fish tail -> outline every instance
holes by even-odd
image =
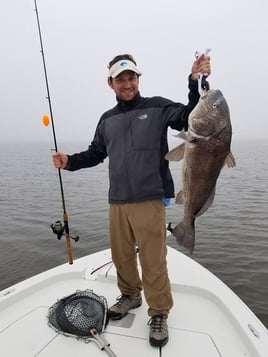
[[[175,237],[177,241],[178,244],[182,246],[189,251],[190,254],[192,254],[194,249],[195,241],[195,236],[194,219],[191,223],[186,225],[184,221],[183,221],[175,226],[172,233]]]

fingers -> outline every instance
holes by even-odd
[[[210,61],[210,57],[203,54],[197,60],[198,72],[201,73],[209,75],[211,72]]]
[[[68,156],[62,153],[58,152],[52,155],[52,157],[53,163],[56,168],[64,169],[67,165],[68,160]]]
[[[207,76],[211,74],[210,60],[210,56],[208,56],[204,54],[201,54],[199,58],[194,61],[192,68],[192,79],[197,80],[199,76],[200,73],[204,74],[208,75]]]

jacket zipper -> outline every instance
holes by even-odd
[[[124,154],[125,158],[124,159],[125,163],[125,167],[127,179],[128,190],[129,196],[129,200],[132,200],[133,196],[133,192],[130,178],[128,165],[127,154],[128,132],[130,133],[131,139],[131,146],[133,146],[132,132],[131,125],[130,127],[128,126],[127,115],[128,111],[126,106],[125,103],[122,103],[123,112],[124,114],[123,121],[122,126],[123,124],[124,138],[124,142],[125,140],[124,146],[126,150],[125,150]]]

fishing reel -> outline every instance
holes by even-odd
[[[64,224],[60,221],[59,220],[54,223],[50,225],[51,229],[52,229],[53,233],[57,235],[57,239],[59,240],[63,237],[62,236],[67,234],[66,231],[66,224]],[[70,236],[68,236],[76,242],[79,240],[79,236],[74,237]]]

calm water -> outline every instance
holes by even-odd
[[[268,193],[267,189],[268,177],[267,171],[268,161],[268,142],[262,141],[238,142],[234,140],[232,150],[237,162],[237,167],[233,169],[224,168],[218,180],[216,196],[213,206],[202,216],[196,220],[196,246],[193,258],[204,265],[221,279],[241,297],[264,323],[268,328]],[[44,270],[66,262],[65,241],[58,241],[50,228],[50,224],[63,217],[57,171],[53,168],[50,157],[51,153],[47,144],[1,143],[0,148],[0,205],[1,209],[0,222],[1,231],[0,242],[0,290]],[[108,216],[107,193],[108,189],[107,162],[98,167],[73,173],[63,172],[64,189],[71,235],[80,235],[80,242],[72,244],[74,258],[109,247],[108,236]],[[177,223],[182,214],[182,208],[174,204],[167,208],[167,220]],[[61,150],[67,152],[80,151],[87,147],[87,143],[66,144],[59,145]],[[172,163],[171,167],[177,189],[180,187],[180,165]],[[171,238],[169,244],[178,249],[176,244]],[[178,267],[178,274],[183,274]]]

